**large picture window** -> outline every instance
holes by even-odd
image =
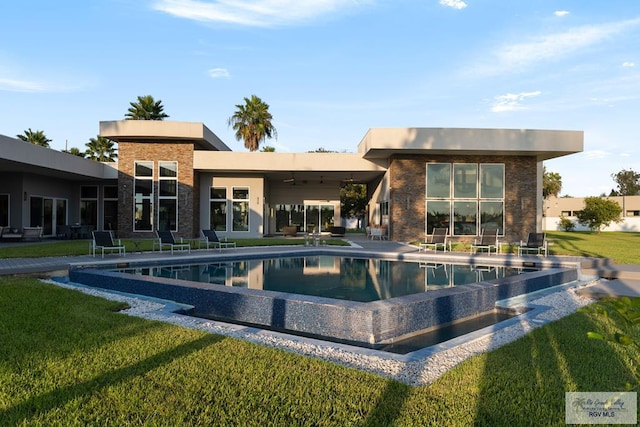
[[[504,197],[505,191],[504,164],[446,163],[426,163],[426,206],[425,233],[431,234],[434,228],[447,227],[450,235],[477,235],[485,228],[497,228],[500,234],[504,234]]]
[[[103,230],[117,230],[118,218],[118,190],[117,186],[103,186]]]
[[[150,161],[135,161],[134,197],[134,231],[152,231],[153,223],[153,174],[154,162]]]
[[[94,227],[91,229],[97,229],[98,219],[98,186],[80,186],[80,225],[89,226]]]
[[[224,187],[210,187],[210,228],[216,231],[227,231],[227,189]]]
[[[178,211],[177,207],[178,201],[178,164],[174,161],[161,161],[157,163],[159,167],[158,190],[158,230],[167,231],[165,230],[177,231],[178,217]]]
[[[232,191],[233,198],[232,199],[232,208],[233,212],[232,217],[232,231],[249,231],[249,189],[241,187],[234,187]]]

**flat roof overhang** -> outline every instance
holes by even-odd
[[[197,150],[232,151],[217,136],[202,123],[194,122],[160,121],[154,120],[121,120],[117,121],[101,121],[99,124],[99,135],[117,142],[187,142],[194,143]]]
[[[400,154],[487,155],[522,156],[534,156],[539,162],[583,151],[584,132],[580,131],[554,130],[502,129],[446,128],[371,128],[358,145],[358,151],[365,159],[380,159]]]
[[[194,169],[204,172],[212,172],[233,175],[243,175],[254,174],[263,176],[271,180],[285,180],[293,178],[302,180],[327,181],[336,181],[359,183],[364,183],[383,176],[386,171],[386,160],[382,161],[363,159],[360,154],[346,153],[296,153],[250,152],[241,153],[233,152],[201,152],[194,152]]]
[[[116,162],[103,163],[90,160],[52,149],[35,145],[18,139],[0,135],[0,151],[3,155],[0,159],[0,172],[9,173],[28,173],[77,181],[99,179],[117,179],[118,175]]]

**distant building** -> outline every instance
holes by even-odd
[[[543,223],[544,230],[562,230],[558,223],[562,217],[568,218],[574,222],[575,226],[575,230],[586,231],[588,227],[579,224],[577,218],[577,212],[584,208],[584,198],[572,197],[549,197],[544,203],[545,217]],[[640,232],[640,195],[634,196],[613,196],[604,198],[614,201],[620,205],[622,209],[621,217],[623,222],[617,223],[611,223],[609,227],[603,228],[602,231],[623,231]]]

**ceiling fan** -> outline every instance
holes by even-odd
[[[285,183],[292,183],[290,184],[295,185],[295,178],[293,172],[291,175],[291,178],[285,179],[282,181]]]
[[[350,178],[342,180],[343,183],[352,183],[354,182],[353,173],[352,175],[351,173]]]

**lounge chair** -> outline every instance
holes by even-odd
[[[447,249],[447,238],[448,228],[434,228],[431,235],[427,235],[425,241],[420,243],[419,248],[419,252],[424,251],[432,249],[436,252],[440,246],[445,253]]]
[[[548,254],[548,244],[545,233],[529,233],[526,242],[521,241],[518,247],[518,256],[522,256],[523,253],[531,253],[535,252],[538,256],[542,254],[546,257]]]
[[[210,249],[210,246],[217,248],[221,251],[223,248],[227,248],[231,247],[236,248],[236,243],[225,240],[227,239],[221,240],[219,239],[215,230],[201,230],[201,238],[199,241],[199,249],[204,245],[206,246],[206,249]]]
[[[471,247],[471,253],[478,250],[487,250],[489,256],[493,250],[497,255],[499,246],[498,245],[498,229],[494,228],[490,229],[483,229],[480,236],[480,240],[475,240]]]
[[[174,250],[187,250],[190,254],[191,245],[189,242],[185,243],[182,237],[179,242],[174,238],[173,234],[170,230],[160,231],[156,231],[157,239],[153,243],[153,252],[157,246],[162,253],[163,248],[168,247],[173,255]]]
[[[113,237],[110,231],[93,231],[92,234],[91,250],[94,257],[98,248],[101,252],[102,258],[104,258],[105,251],[111,251],[113,252],[118,251],[118,254],[124,256],[126,253],[126,248],[122,245],[120,240],[114,243]]]

